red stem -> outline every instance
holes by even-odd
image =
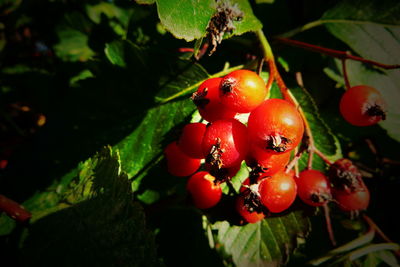
[[[363,216],[364,219],[372,229],[374,229],[377,234],[385,241],[389,243],[394,243],[390,238],[386,236],[386,235],[378,226],[370,217],[365,214]],[[399,257],[400,257],[400,250],[396,251],[395,250],[395,254]]]
[[[325,154],[324,155],[321,151],[314,147],[314,151],[327,165],[331,165],[334,163],[328,159]]]
[[[348,77],[346,65],[346,59],[342,59],[341,62],[342,60],[342,68],[344,80],[346,89],[348,90],[351,87]]]
[[[326,221],[327,230],[329,235],[330,240],[333,246],[336,246],[336,242],[335,237],[333,231],[332,225],[330,217],[330,213],[329,208],[327,204],[324,204],[323,206],[325,219]]]
[[[275,40],[289,45],[306,49],[311,51],[320,53],[324,54],[340,59],[352,59],[350,60],[358,61],[376,66],[385,69],[395,69],[400,68],[400,64],[389,65],[391,64],[384,64],[376,61],[365,59],[361,57],[351,55],[344,51],[341,51],[327,48],[295,40],[293,40],[286,38],[277,37]]]

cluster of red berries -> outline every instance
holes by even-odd
[[[293,149],[298,146],[302,139],[304,131],[304,124],[300,114],[295,106],[283,99],[266,99],[268,93],[263,79],[254,72],[246,70],[236,70],[222,78],[211,78],[202,83],[196,92],[191,96],[202,118],[209,123],[190,123],[185,126],[179,139],[166,147],[165,152],[169,172],[176,176],[191,176],[187,183],[187,189],[191,196],[195,206],[201,209],[207,209],[216,205],[222,197],[221,184],[230,180],[239,170],[244,160],[250,169],[249,177],[243,182],[236,200],[236,210],[248,223],[254,223],[264,218],[265,214],[283,212],[291,206],[297,195],[306,203],[313,206],[321,206],[332,199],[331,184],[323,173],[315,170],[305,170],[296,178],[293,171],[286,170]],[[335,177],[332,182],[335,186],[334,194],[340,206],[345,210],[357,210],[366,208],[365,203],[353,204],[359,194],[370,195],[353,165],[337,161],[331,168],[330,174]],[[248,113],[247,126],[234,118],[240,113]]]

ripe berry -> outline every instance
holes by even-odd
[[[344,211],[355,211],[364,210],[368,207],[370,199],[370,194],[368,189],[365,184],[361,182],[360,186],[352,192],[348,192],[343,190],[333,189],[333,196],[337,203],[340,209]]]
[[[248,124],[249,137],[256,150],[259,149],[262,151],[267,152],[279,153],[292,150],[294,148],[299,144],[302,138],[304,130],[304,126],[301,116],[295,107],[287,101],[280,99],[268,99],[253,111],[250,114]]]
[[[221,103],[219,95],[219,88],[222,78],[212,78],[205,81],[201,84],[196,92],[192,95],[192,99],[194,103],[197,107],[202,118],[209,122],[213,122],[217,120],[233,118],[237,113],[234,111],[227,108],[223,105]]]
[[[285,173],[283,170],[270,177],[262,180],[259,185],[259,193],[261,197],[261,202],[270,212],[277,213],[281,212],[287,209],[295,201],[296,195],[297,187],[293,177],[294,176],[293,172]]]
[[[25,208],[16,202],[10,199],[5,196],[0,194],[0,215],[3,211],[4,212],[10,217],[19,222],[23,223],[29,220],[32,216],[30,212],[25,209]]]
[[[298,179],[295,179],[297,184],[297,191],[299,196],[302,201],[309,205],[314,206],[321,206],[327,203],[331,198],[331,191],[329,182],[326,176],[322,172],[315,170],[303,170],[300,174]]]
[[[262,78],[254,72],[247,70],[236,70],[227,75],[222,79],[220,87],[220,96],[222,104],[230,109],[240,113],[246,113],[250,112],[258,106],[263,102],[267,94],[266,86]]]
[[[357,188],[361,187],[362,181],[362,176],[357,167],[349,159],[343,158],[334,162],[330,167],[329,172],[329,176],[330,180],[335,188],[339,190],[344,191],[348,193],[355,191]]]
[[[259,212],[253,211],[251,213],[244,203],[244,196],[241,195],[237,197],[236,202],[236,206],[235,206],[237,211],[242,217],[246,222],[251,223],[255,223],[265,218],[265,216],[263,212]]]
[[[192,175],[200,166],[202,160],[191,158],[181,151],[178,146],[176,142],[172,142],[165,148],[164,153],[167,160],[167,164],[168,172],[173,175],[182,177]]]
[[[382,96],[379,91],[374,88],[368,86],[362,85],[352,87],[345,92],[342,97],[340,101],[340,111],[345,120],[351,124],[357,126],[367,126],[375,124],[381,120],[384,120],[386,116],[385,109],[385,103]]]
[[[259,176],[263,177],[270,176],[285,168],[289,161],[291,152],[287,152],[278,154],[266,152],[252,145],[250,148],[249,154],[246,159],[246,164],[250,167],[255,171],[259,172]]]
[[[182,151],[190,157],[202,159],[204,157],[201,146],[202,140],[206,129],[206,125],[202,123],[191,123],[184,126],[182,133],[178,141],[178,146],[181,150]]]
[[[206,131],[203,138],[202,147],[203,152],[206,158],[206,163],[210,163],[212,167],[220,169],[221,168],[228,168],[234,166],[239,165],[246,155],[248,148],[248,144],[247,129],[245,125],[234,119],[229,119],[225,120],[218,120],[207,126]]]
[[[187,185],[187,189],[191,196],[195,206],[200,209],[205,209],[210,208],[216,205],[220,200],[222,195],[222,191],[220,185],[215,183],[215,178],[207,172],[202,171],[195,174],[189,178]]]

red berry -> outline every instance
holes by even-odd
[[[211,125],[208,125],[202,143],[202,149],[208,163],[213,167],[222,168],[227,168],[238,165],[244,160],[248,149],[248,144],[247,129],[245,125],[234,119],[229,119],[225,120],[214,121]]]
[[[367,126],[375,124],[386,117],[385,108],[385,103],[382,96],[379,91],[374,88],[368,86],[362,85],[352,87],[345,92],[342,97],[340,101],[340,111],[344,119],[353,125],[358,126]]]
[[[357,189],[350,193],[343,190],[341,190],[333,189],[333,196],[337,203],[340,209],[344,211],[355,211],[364,210],[368,207],[370,199],[370,194],[368,189],[364,183],[362,181],[361,185]]]
[[[205,209],[210,208],[216,205],[220,200],[222,195],[222,191],[220,185],[215,183],[215,178],[207,172],[202,171],[197,173],[190,177],[187,184],[187,188],[193,200],[195,206],[200,209]]]
[[[167,164],[168,172],[173,175],[182,177],[192,175],[200,166],[202,160],[191,158],[181,151],[178,146],[176,142],[172,142],[165,148],[164,153],[167,160]]]
[[[259,185],[259,193],[261,197],[261,202],[270,212],[277,213],[281,212],[287,209],[294,201],[296,197],[296,192],[297,188],[293,176],[294,176],[293,172],[286,173],[283,171],[281,171],[272,176],[273,177],[263,179]]]
[[[245,70],[236,70],[227,75],[222,79],[220,89],[220,95],[221,101],[224,105],[230,109],[240,113],[246,113],[250,112],[258,106],[263,102],[267,94],[266,86],[262,78],[253,71]]]
[[[254,111],[250,113],[248,124],[249,137],[253,145],[254,145],[263,151],[268,152],[278,153],[292,150],[294,148],[299,144],[302,138],[304,130],[304,126],[301,116],[295,107],[287,101],[280,99],[268,99],[258,107]]]
[[[16,202],[10,199],[3,195],[0,195],[0,215],[2,213],[1,212],[5,212],[8,216],[12,218],[18,222],[24,222],[28,221],[31,217],[31,213],[26,210],[26,209]]]
[[[263,212],[255,212],[257,211],[250,212],[244,203],[244,196],[238,196],[236,200],[236,206],[235,206],[237,211],[242,217],[246,222],[251,223],[255,223],[265,218],[265,216]]]
[[[265,150],[262,150],[256,146],[252,145],[250,148],[249,154],[246,159],[246,162],[249,167],[258,169],[260,173],[259,174],[261,177],[270,176],[285,168],[289,161],[291,152],[287,152],[278,154],[265,152]]]
[[[202,150],[201,145],[206,128],[206,125],[202,123],[191,123],[184,126],[182,133],[178,141],[178,146],[181,150],[182,151],[190,157],[202,159],[204,156]]]
[[[302,201],[309,205],[314,206],[321,206],[327,203],[331,198],[331,191],[329,182],[326,176],[322,172],[315,170],[303,170],[300,174],[298,179],[295,179],[297,184],[297,191],[299,196]]]
[[[223,105],[221,103],[219,95],[219,88],[222,78],[212,78],[205,81],[200,85],[198,89],[192,96],[193,101],[197,107],[202,118],[209,122],[213,122],[217,120],[233,118],[237,113],[234,111],[227,108]]]

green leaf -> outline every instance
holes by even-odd
[[[69,185],[63,196],[63,200],[58,203],[57,209],[33,223],[28,230],[28,237],[24,240],[22,252],[23,262],[35,265],[38,264],[43,266],[58,265],[64,266],[91,265],[112,265],[117,262],[126,265],[138,266],[147,265],[152,266],[157,265],[157,259],[155,251],[154,238],[145,228],[143,211],[139,204],[133,201],[130,185],[126,175],[121,172],[119,160],[117,152],[112,153],[111,148],[106,148],[80,165],[76,176]]]
[[[105,53],[109,61],[113,64],[121,67],[125,67],[126,66],[124,54],[124,43],[120,41],[114,41],[114,42],[107,44],[106,45],[105,49]]]
[[[398,15],[400,11],[400,3],[396,1],[386,0],[371,0],[367,2],[362,0],[346,0],[340,2],[333,8],[329,10],[322,16],[322,20],[339,20],[334,23],[344,23],[347,25],[342,27],[345,28],[348,24],[377,24],[396,25],[400,25],[400,18]]]
[[[188,120],[190,116],[194,111],[196,106],[188,99],[169,103],[152,108],[147,113],[143,120],[137,128],[116,146],[121,152],[121,156],[122,168],[129,176],[134,178],[132,187],[134,191],[138,190],[141,180],[151,168],[155,167],[160,162],[163,150],[166,144],[165,137],[175,126]],[[178,135],[173,138],[176,140]]]
[[[196,63],[194,64],[189,61],[181,61],[178,67],[184,70],[182,74],[174,79],[168,82],[169,77],[165,77],[165,85],[163,85],[163,81],[161,81],[161,87],[156,97],[156,101],[164,102],[169,100],[175,98],[175,96],[184,96],[195,91],[202,82],[210,77],[206,70],[200,65]]]
[[[310,224],[308,218],[303,215],[299,210],[298,211],[276,217],[267,218],[255,224],[248,224],[244,226],[239,226],[231,225],[226,221],[218,222],[213,225],[211,229],[219,231],[216,238],[216,243],[219,243],[227,254],[232,256],[234,263],[238,266],[276,266],[286,261],[289,256],[297,246],[300,240],[304,239],[310,229]]]
[[[159,17],[165,28],[169,31],[177,38],[184,39],[187,41],[192,41],[195,39],[200,39],[206,35],[206,30],[210,20],[215,13],[218,3],[212,0],[196,1],[192,0],[188,1],[176,0],[157,0],[157,5]],[[236,29],[233,32],[234,35],[239,35],[249,31],[255,31],[261,29],[262,25],[254,15],[248,0],[244,0],[230,1],[226,0],[225,2],[230,3],[231,6],[236,5],[239,10],[243,13],[243,20],[233,22]]]
[[[180,0],[156,0],[157,4],[158,14],[162,24],[169,31],[177,38],[184,39],[187,41],[191,41],[205,36],[207,26],[210,19],[214,13],[216,8],[214,0],[205,0],[201,1],[189,0],[184,1]]]
[[[71,28],[63,27],[57,31],[60,42],[56,45],[54,47],[55,52],[57,56],[66,61],[86,61],[96,54],[89,48],[88,43],[88,36],[77,30]]]
[[[157,1],[155,0],[135,0],[136,3],[141,4],[153,4]]]
[[[4,214],[1,214],[0,217],[0,237],[5,235],[9,235],[16,226],[16,222],[8,216]]]
[[[108,18],[111,19],[115,18],[118,19],[125,27],[128,24],[130,15],[129,9],[123,9],[113,4],[105,2],[103,2],[96,5],[87,5],[86,8],[87,13],[90,19],[94,22],[98,24],[101,22],[101,16],[104,15]]]
[[[325,25],[329,28],[331,27],[340,28],[339,30],[347,31],[347,29],[356,28],[361,29],[365,27],[378,27],[383,26],[392,27],[399,30],[400,23],[400,19],[398,15],[400,11],[400,4],[398,1],[386,0],[381,1],[377,0],[364,1],[362,0],[344,0],[346,1],[341,1],[333,8],[325,12],[319,20],[313,21],[293,30],[292,30],[281,35],[283,37],[290,37],[294,35],[318,26]]]
[[[234,23],[236,29],[234,30],[233,35],[240,35],[247,32],[261,30],[262,26],[261,22],[257,19],[253,13],[251,6],[248,0],[237,0],[231,2],[237,4],[238,8],[238,9],[242,11],[244,15],[242,20],[238,22]]]
[[[256,0],[256,2],[255,0],[256,4],[264,4],[264,3],[268,4],[272,4],[276,1],[274,0]]]
[[[330,160],[334,161],[342,157],[342,154],[340,144],[337,138],[332,131],[328,126],[323,120],[320,115],[316,104],[312,97],[305,88],[295,87],[291,87],[291,91],[296,98],[305,113],[305,115],[312,131],[313,136],[316,147],[327,156]],[[318,170],[325,171],[327,165],[317,156],[315,156],[313,162],[313,167]],[[308,158],[308,154],[304,154],[300,160],[300,167],[301,169],[305,167],[307,163]]]

